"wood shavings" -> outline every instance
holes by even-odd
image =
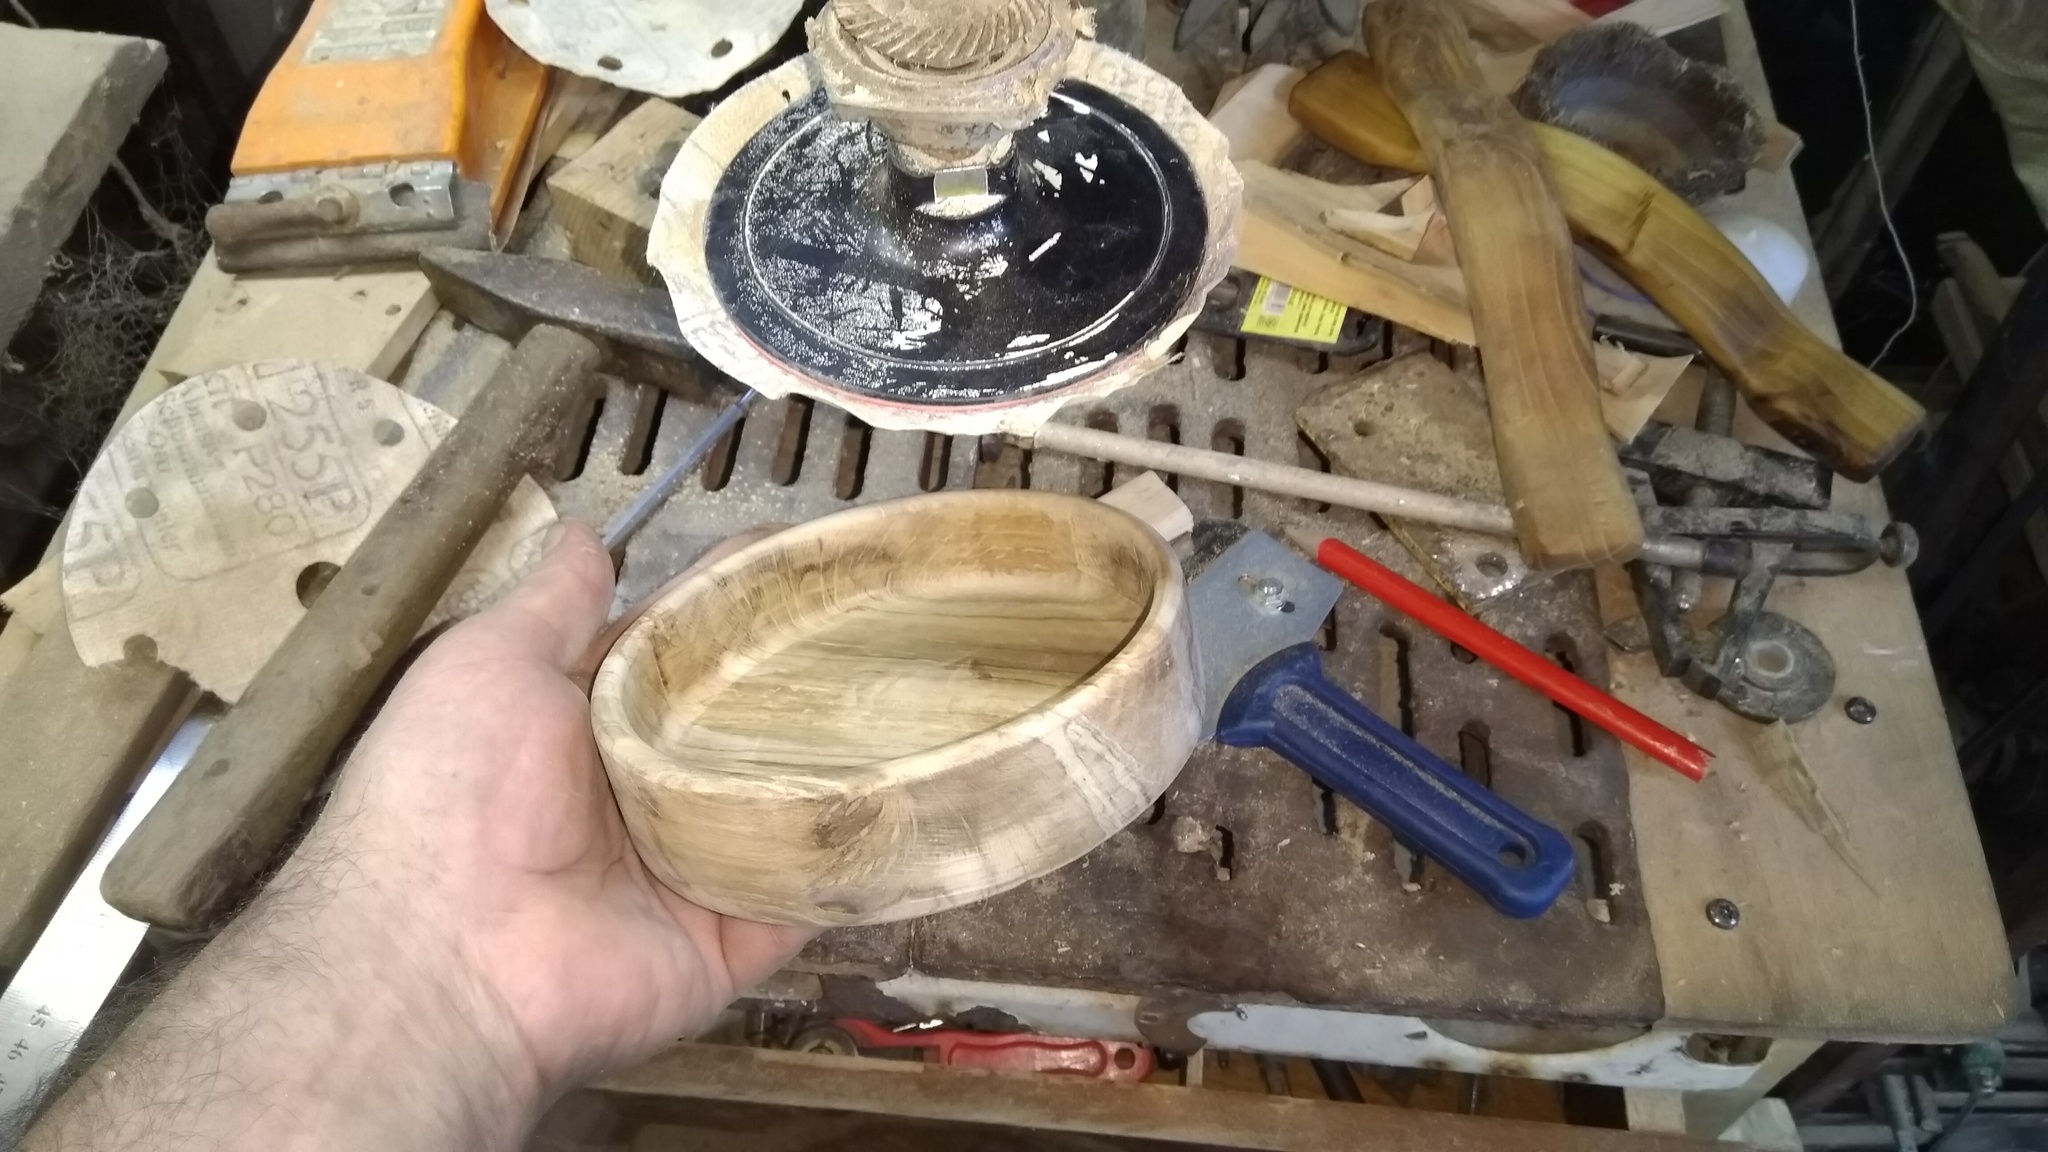
[[[1759,774],[1770,789],[1802,823],[1822,839],[1833,853],[1875,894],[1880,894],[1850,843],[1847,832],[1839,817],[1823,795],[1790,726],[1781,721],[1760,728],[1751,742]]]

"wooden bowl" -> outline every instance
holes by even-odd
[[[924,915],[998,893],[1074,861],[1128,825],[1162,794],[1202,736],[1182,571],[1162,539],[1118,509],[1072,496],[1008,490],[933,494],[861,508],[804,524],[734,554],[670,590],[625,632],[602,665],[592,691],[593,728],[622,812],[643,860],[673,890],[706,907],[750,920],[819,925],[875,923]]]

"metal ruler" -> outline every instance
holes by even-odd
[[[10,1131],[27,1119],[25,1112],[34,1107],[43,1085],[58,1072],[132,958],[149,926],[118,913],[100,897],[100,880],[110,859],[193,755],[213,718],[193,716],[178,729],[148,773],[0,997],[0,1132]]]

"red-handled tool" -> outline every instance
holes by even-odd
[[[1554,661],[1522,645],[1340,541],[1326,538],[1317,549],[1317,561],[1324,567],[1621,740],[1695,780],[1703,779],[1712,753],[1673,730],[1559,667]]]
[[[870,1021],[854,1018],[835,1019],[831,1026],[844,1032],[858,1049],[909,1048],[936,1050],[938,1064],[1009,1071],[1066,1073],[1108,1080],[1143,1081],[1154,1069],[1154,1055],[1148,1047],[1133,1043],[1019,1033],[987,1033],[945,1028],[897,1032]]]

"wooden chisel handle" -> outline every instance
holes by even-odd
[[[1533,130],[1557,188],[1560,205],[1574,233],[1607,256],[1630,280],[1668,313],[1735,382],[1760,417],[1783,435],[1853,480],[1868,480],[1903,449],[1926,416],[1920,405],[1822,340],[1791,312],[1745,258],[1706,218],[1640,168],[1601,146],[1558,127],[1534,123]],[[1425,167],[1424,151],[1373,62],[1355,53],[1340,54],[1302,80],[1290,95],[1289,110],[1310,132],[1364,162],[1414,170]]]
[[[132,917],[177,930],[198,930],[226,912],[268,864],[353,722],[408,646],[522,475],[543,460],[584,390],[600,354],[593,342],[562,329],[542,326],[521,340],[499,372],[262,668],[231,712],[210,731],[186,770],[133,833],[107,869],[101,891],[111,906]]]

